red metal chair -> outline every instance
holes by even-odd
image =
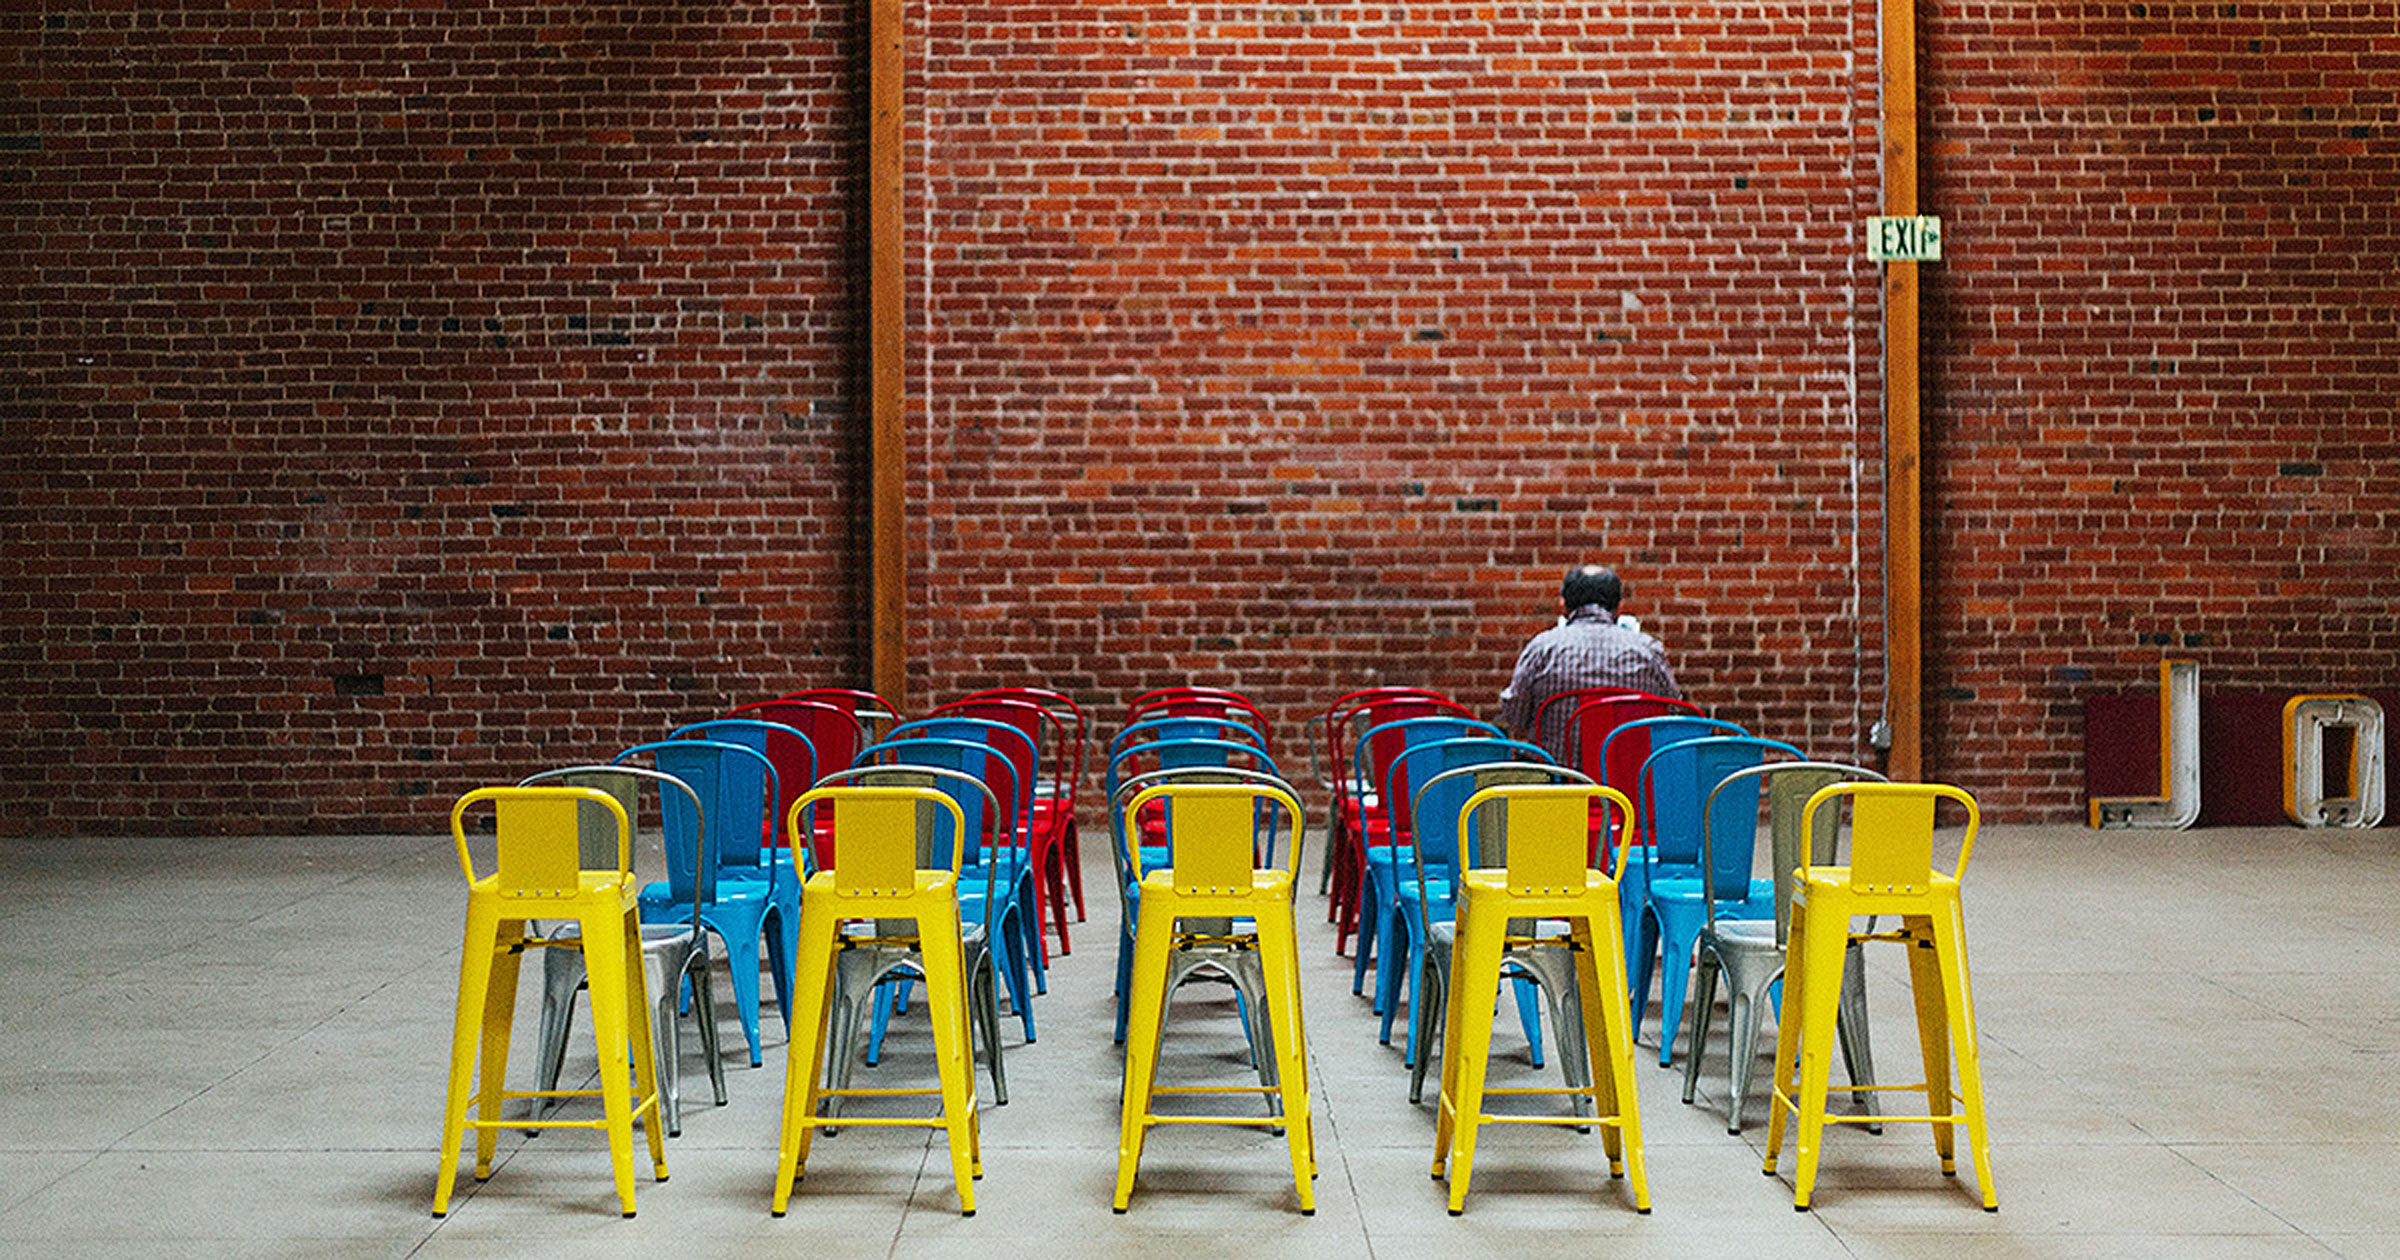
[[[1644,719],[1681,714],[1705,716],[1698,706],[1687,701],[1638,692],[1588,698],[1576,704],[1569,719],[1564,762],[1602,784],[1634,796],[1640,768],[1653,748],[1647,732],[1632,732],[1612,744],[1608,736],[1619,727]],[[1594,807],[1592,842],[1595,860],[1614,877],[1614,854],[1619,850],[1611,821],[1605,828],[1602,821],[1620,816]],[[1626,837],[1626,844],[1647,843],[1639,833],[1638,823],[1627,821],[1635,833]]]
[[[1125,722],[1129,726],[1144,719],[1162,717],[1197,717],[1224,718],[1239,722],[1257,732],[1261,739],[1261,747],[1272,755],[1272,726],[1265,712],[1247,697],[1226,689],[1207,687],[1170,687],[1157,689],[1139,696],[1127,706]]]
[[[849,767],[866,741],[863,727],[849,709],[821,700],[787,698],[747,703],[730,710],[725,717],[773,722],[797,729],[807,738],[815,753],[813,773],[804,774],[798,765],[778,760],[776,766],[785,799],[778,802],[776,819],[787,817],[791,804],[817,784],[824,776]],[[827,868],[832,860],[833,829],[830,810],[819,811],[811,844],[818,868]],[[772,843],[787,843],[783,830],[777,827]],[[766,749],[771,760],[777,758],[775,744]]]
[[[1347,952],[1349,936],[1357,929],[1361,907],[1359,897],[1367,847],[1374,844],[1395,843],[1406,837],[1391,837],[1387,812],[1376,794],[1385,772],[1404,744],[1398,736],[1379,738],[1363,749],[1357,746],[1357,738],[1381,726],[1409,718],[1442,715],[1472,718],[1473,714],[1462,705],[1434,691],[1418,689],[1406,694],[1378,694],[1328,716],[1329,747],[1337,748],[1337,801],[1329,824],[1330,842],[1342,849],[1333,876],[1328,918],[1337,923],[1337,953]]]
[[[1067,884],[1062,860],[1063,824],[1054,807],[1043,809],[1041,799],[1071,799],[1075,756],[1064,718],[1038,701],[987,692],[938,705],[929,716],[980,719],[1004,724],[1021,732],[1031,744],[1034,764],[1018,766],[1020,774],[1037,775],[1041,767],[1048,767],[1051,774],[1038,780],[1024,820],[1029,832],[1029,855],[1035,883],[1033,935],[1048,961],[1047,921],[1055,917],[1061,954],[1072,952],[1067,925]]]
[[[1562,723],[1570,721],[1578,705],[1587,700],[1618,696],[1646,694],[1635,688],[1619,686],[1595,686],[1567,689],[1546,698],[1536,707],[1532,722],[1532,729],[1525,737],[1543,746],[1564,765],[1568,758],[1573,737],[1570,727],[1555,747],[1546,737],[1553,711]]]
[[[873,691],[852,688],[821,687],[802,689],[782,694],[778,699],[795,700],[815,700],[836,705],[850,712],[858,719],[867,739],[871,742],[887,737],[891,729],[907,718],[898,706]]]
[[[960,699],[1011,698],[1030,700],[1050,711],[1065,727],[1071,755],[1065,766],[1063,780],[1054,779],[1052,783],[1062,783],[1066,793],[1059,795],[1055,787],[1047,797],[1038,795],[1035,804],[1036,825],[1056,828],[1059,836],[1058,851],[1074,906],[1077,923],[1086,919],[1079,841],[1078,796],[1084,777],[1090,738],[1090,721],[1081,706],[1064,693],[1039,687],[1015,686],[988,689],[968,694]]]

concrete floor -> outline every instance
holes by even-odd
[[[1297,1215],[1281,1140],[1254,1130],[1176,1128],[1153,1136],[1130,1214],[1110,1214],[1119,1059],[1108,1038],[1111,931],[1103,852],[1086,853],[1096,899],[1037,1007],[1041,1039],[1009,1053],[1011,1104],[985,1108],[980,1214],[960,1218],[944,1158],[923,1132],[853,1129],[820,1141],[786,1219],[767,1214],[781,1096],[783,1031],[770,1008],[766,1067],[751,1070],[726,1007],[731,1105],[713,1109],[697,1057],[687,1059],[685,1132],[667,1145],[672,1181],[638,1183],[639,1217],[619,1219],[598,1134],[510,1135],[489,1183],[462,1182],[448,1220],[429,1217],[463,897],[447,837],[0,842],[0,1251],[18,1255],[352,1256],[801,1255],[819,1258],[1154,1253],[1405,1257],[1538,1256],[2400,1256],[2400,1133],[2380,1091],[2400,1080],[2400,1007],[2356,976],[2361,963],[2400,956],[2400,831],[2217,830],[2168,835],[1996,826],[1977,845],[1967,899],[2001,1212],[1977,1211],[1969,1176],[1939,1177],[1923,1126],[1831,1133],[1813,1214],[1791,1210],[1789,1175],[1760,1176],[1764,1103],[1740,1138],[1725,1134],[1721,1031],[1698,1106],[1679,1103],[1680,1072],[1656,1067],[1654,1013],[1638,1078],[1655,1213],[1638,1217],[1591,1136],[1529,1127],[1486,1131],[1466,1216],[1446,1217],[1443,1186],[1427,1178],[1433,1110],[1408,1105],[1398,1049],[1382,1046],[1313,898],[1301,915],[1322,1169],[1314,1218]],[[1225,1000],[1179,1001],[1167,1048],[1187,1073],[1241,1079],[1240,1042]],[[1889,1079],[1912,1058],[1902,963],[1886,949],[1870,967],[1873,1019]],[[879,1078],[922,1074],[921,1029],[903,1026]],[[535,984],[527,983],[515,1060],[529,1062]],[[1504,1026],[1495,1048],[1523,1076],[1524,1042]],[[588,1041],[569,1068],[591,1073]]]

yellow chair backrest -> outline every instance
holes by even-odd
[[[616,828],[615,873],[630,872],[630,820],[624,808],[610,793],[595,788],[538,786],[534,787],[487,787],[467,793],[452,807],[451,824],[462,867],[470,883],[478,882],[462,821],[468,808],[482,801],[491,800],[496,811],[497,891],[508,897],[571,897],[581,892],[583,810],[596,806],[605,810]]]
[[[1810,797],[1803,814],[1802,830],[1812,830],[1819,811],[1845,797],[1850,800],[1852,824],[1850,886],[1860,891],[1893,894],[1921,893],[1932,886],[1931,851],[1937,801],[1944,799],[1956,800],[1967,808],[1968,824],[1955,874],[1963,874],[1981,820],[1974,797],[1954,785],[1940,784],[1847,782],[1826,786]]]
[[[1164,800],[1174,888],[1184,893],[1247,896],[1255,887],[1253,875],[1263,862],[1257,850],[1261,803],[1273,802],[1285,811],[1283,825],[1298,828],[1302,814],[1293,794],[1275,785],[1245,783],[1223,784],[1174,782],[1143,789],[1126,805],[1126,817],[1134,817],[1151,799]]]
[[[1618,790],[1599,785],[1554,784],[1504,784],[1478,789],[1462,806],[1459,829],[1460,869],[1475,869],[1468,847],[1478,811],[1488,804],[1504,813],[1501,852],[1494,854],[1505,862],[1505,881],[1509,892],[1527,895],[1549,895],[1584,891],[1590,870],[1589,803],[1594,798],[1606,800],[1625,818],[1631,815],[1630,801]]]
[[[917,873],[925,859],[931,820],[947,813],[953,846],[946,869],[957,870],[963,853],[965,815],[956,801],[932,786],[881,784],[868,786],[836,786],[817,788],[802,795],[789,812],[795,845],[800,844],[801,819],[810,806],[822,803],[832,809],[834,836],[834,886],[841,894],[856,896],[895,895],[915,892]]]

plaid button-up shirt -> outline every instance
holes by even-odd
[[[1527,730],[1544,700],[1565,691],[1586,687],[1621,686],[1671,698],[1682,698],[1661,644],[1646,634],[1618,624],[1613,613],[1596,604],[1575,608],[1556,626],[1533,637],[1519,655],[1510,684],[1501,695],[1501,724],[1513,732]],[[1535,736],[1537,742],[1563,760],[1571,705],[1553,706]]]

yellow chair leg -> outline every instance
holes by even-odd
[[[665,1181],[669,1175],[664,1156],[663,1100],[656,1074],[657,1062],[653,1037],[657,1034],[651,1023],[652,1005],[647,987],[647,973],[643,963],[638,909],[628,909],[623,917],[622,944],[628,981],[629,1053],[632,1059],[636,1096],[643,1101],[634,1106],[634,1118],[643,1124],[655,1181]]]
[[[1639,1108],[1633,1071],[1634,1045],[1630,1020],[1623,1017],[1631,1001],[1623,988],[1623,939],[1613,891],[1603,896],[1600,911],[1574,925],[1578,938],[1578,981],[1583,993],[1587,1043],[1599,1119],[1615,1118],[1617,1125],[1602,1127],[1604,1149],[1610,1157],[1612,1174],[1628,1177],[1637,1213],[1647,1214],[1651,1210]]]
[[[603,920],[583,923],[583,938],[593,1029],[598,1044],[599,1082],[614,1179],[623,1216],[635,1215],[632,1157],[631,1106],[627,1085],[629,1028],[626,1008],[629,991],[621,924]]]
[[[1797,1013],[1803,1009],[1806,995],[1806,968],[1797,946],[1806,939],[1808,913],[1805,903],[1795,898],[1790,908],[1789,939],[1794,945],[1788,949],[1783,998],[1785,1017],[1778,1020],[1770,1077],[1770,1113],[1761,1171],[1771,1176],[1777,1169],[1786,1126],[1796,1106],[1796,1059],[1801,1038]]]
[[[954,903],[930,901],[918,906],[917,928],[926,980],[928,1013],[932,1023],[944,1121],[954,1178],[963,1216],[973,1217],[976,1210],[973,1186],[980,1159],[976,1147],[974,1088],[968,1039],[966,992]]]
[[[1445,1078],[1455,1080],[1455,1093],[1444,1094],[1451,1118],[1449,1214],[1461,1215],[1471,1178],[1487,1070],[1492,1021],[1488,1006],[1499,982],[1500,956],[1505,944],[1505,921],[1475,912],[1470,899],[1462,899],[1458,912],[1450,1005],[1459,1014],[1451,1024],[1456,1036],[1445,1047]]]
[[[477,1129],[475,1173],[478,1182],[489,1178],[498,1138],[497,1122],[502,1118],[507,1061],[522,954],[516,947],[524,938],[523,921],[501,921],[499,941],[491,959],[491,980],[485,994],[481,1049],[482,1065],[478,1083],[478,1118],[483,1124]]]
[[[788,1047],[777,1173],[771,1200],[772,1215],[785,1215],[794,1182],[803,1175],[807,1153],[814,1131],[813,1118],[821,1110],[821,1058],[825,1050],[834,964],[834,941],[838,926],[838,908],[827,898],[810,897],[802,912],[793,986],[794,1008]]]
[[[1164,987],[1173,931],[1172,906],[1153,896],[1147,912],[1140,917],[1137,927],[1126,1044],[1119,1152],[1113,1211],[1126,1212],[1149,1125],[1150,1104],[1162,1032]]]
[[[1970,1153],[1975,1165],[1982,1206],[1987,1211],[1997,1211],[1998,1205],[1990,1168],[1990,1155],[1980,1071],[1979,1041],[1974,1019],[1965,952],[1963,918],[1958,901],[1949,900],[1946,914],[1929,922],[1935,938],[1946,1002],[1951,1013],[1950,1030],[1957,1062],[1958,1086],[1969,1134]]]
[[[1297,939],[1287,904],[1282,913],[1267,907],[1256,919],[1270,1026],[1278,1063],[1280,1093],[1298,1200],[1303,1215],[1314,1215],[1313,1181],[1316,1171],[1305,1048],[1300,1022]]]
[[[1830,913],[1817,916],[1807,927],[1807,935],[1800,940],[1802,969],[1807,973],[1799,1010],[1798,1155],[1795,1171],[1795,1209],[1807,1210],[1821,1153],[1825,1111],[1840,990],[1838,979],[1847,937],[1847,917]],[[1786,1009],[1793,1000],[1787,971]]]
[[[471,901],[466,919],[454,1019],[453,1037],[442,1143],[442,1155],[432,1209],[434,1217],[446,1216],[453,1191],[468,1105],[476,1082],[478,1052],[486,1017],[486,1000],[490,985],[499,930],[496,917],[478,903]],[[488,1164],[477,1175],[488,1176]]]

